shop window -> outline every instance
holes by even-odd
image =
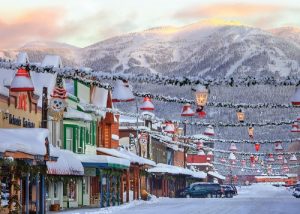
[[[76,181],[72,180],[74,181],[71,180],[69,183],[69,193],[68,195],[69,199],[76,200],[77,198],[77,191],[76,186],[77,188]]]
[[[90,144],[91,142],[90,137],[90,133],[88,128],[84,129],[87,130],[85,132],[85,136],[86,144]]]
[[[74,145],[73,136],[73,128],[69,127],[66,127],[65,130],[65,138],[66,142],[65,149],[72,151],[73,151],[73,143]]]

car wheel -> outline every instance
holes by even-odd
[[[186,198],[191,198],[190,194],[186,194]]]
[[[207,198],[212,198],[212,194],[210,193],[208,193],[207,196]]]
[[[233,196],[232,192],[231,194],[230,192],[229,197],[232,198]]]

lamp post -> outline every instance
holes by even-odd
[[[207,103],[209,91],[206,86],[201,85],[197,85],[193,90],[195,91],[195,100],[197,105],[197,109],[196,112],[198,113],[199,117],[203,117],[207,114],[204,111],[204,107]]]

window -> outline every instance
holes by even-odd
[[[54,198],[58,198],[58,184],[56,183],[54,183],[53,188],[53,192]]]
[[[65,149],[72,151],[73,151],[73,142],[74,144],[73,137],[73,128],[69,127],[66,127],[65,130],[65,138],[66,142]]]
[[[72,182],[72,179],[69,183],[69,193],[68,195],[69,199],[76,200],[77,196],[76,181],[73,180]]]

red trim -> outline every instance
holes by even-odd
[[[140,110],[145,110],[150,111],[154,110],[154,108],[146,107],[141,107]]]
[[[215,134],[211,133],[204,132],[204,135],[211,136],[215,136],[213,135]]]
[[[134,101],[134,98],[130,98],[132,99],[123,99],[125,100],[119,99],[112,99],[112,102],[129,102]]]
[[[34,91],[34,88],[32,87],[28,88],[30,87],[26,88],[22,87],[23,88],[10,88],[10,91],[13,92],[23,92]]]
[[[182,113],[181,116],[186,117],[194,116],[194,112],[192,115],[191,113],[189,114]]]
[[[292,102],[292,105],[296,106],[300,106],[300,101],[296,101]]]

